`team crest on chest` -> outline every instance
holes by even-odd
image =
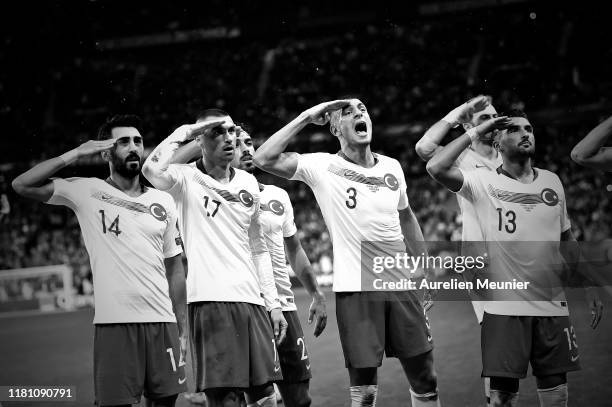
[[[261,205],[261,210],[271,212],[276,215],[281,216],[284,214],[285,210],[283,205],[280,201],[276,200],[270,200],[269,203]]]
[[[336,175],[351,181],[365,184],[373,192],[377,192],[382,187],[388,188],[392,191],[396,191],[399,187],[399,183],[396,177],[390,173],[385,174],[383,177],[367,176],[356,171],[349,169],[339,167],[333,164],[329,164],[328,171]]]
[[[250,207],[254,204],[254,199],[251,193],[245,190],[242,190],[238,192],[238,198],[242,204],[246,206],[246,207]]]
[[[507,202],[519,204],[527,211],[529,212],[539,204],[544,204],[551,207],[556,206],[559,202],[558,194],[552,188],[545,188],[539,193],[520,193],[498,189],[489,184],[487,188],[489,195],[496,199]]]
[[[163,206],[158,203],[154,203],[149,206],[149,213],[156,219],[160,221],[165,221],[167,218],[167,212]]]

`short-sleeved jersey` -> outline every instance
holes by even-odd
[[[291,267],[287,264],[287,260],[284,243],[284,238],[294,236],[297,231],[294,220],[292,204],[286,191],[278,187],[271,185],[260,185],[260,191],[261,200],[260,205],[261,212],[260,219],[269,253],[271,257],[275,283],[283,311],[292,311],[297,310],[294,299],[294,295],[291,289],[290,273]]]
[[[53,179],[54,193],[47,203],[55,205],[65,205],[74,211],[78,219],[84,242],[90,258],[94,286],[95,324],[118,323],[176,322],[170,297],[164,259],[178,255],[182,252],[180,237],[177,227],[177,211],[172,196],[162,191],[148,188],[139,197],[131,197],[103,180],[96,178]]]
[[[510,297],[518,300],[510,300],[504,291],[488,290],[487,298],[492,300],[485,302],[485,311],[491,314],[505,315],[548,316],[568,315],[567,305],[560,280],[556,280],[564,264],[559,248],[561,233],[570,229],[570,221],[567,213],[564,189],[558,176],[550,171],[535,169],[535,180],[528,184],[522,183],[505,174],[501,168],[496,171],[481,169],[463,172],[464,182],[459,194],[470,202],[474,207],[489,257],[488,269],[491,275],[504,276],[506,280],[528,281],[532,283],[529,290],[515,290]],[[533,300],[545,297],[548,300]]]
[[[253,216],[257,216],[260,200],[258,183],[254,176],[244,171],[236,169],[229,183],[220,183],[198,167],[199,161],[188,164],[172,164],[167,168],[177,182],[169,191],[176,201],[179,213],[179,223],[183,236],[183,240],[188,264],[187,287],[187,303],[202,301],[235,302],[246,302],[264,306],[259,280],[252,257],[249,235],[249,231]]]
[[[462,241],[479,241],[483,240],[477,215],[473,205],[460,195],[456,195],[462,218]],[[476,152],[472,149],[468,147],[455,162],[455,166],[464,171],[469,171],[481,168],[495,171],[502,163],[502,158],[500,153],[496,158],[492,160],[487,159]]]
[[[296,172],[291,179],[304,181],[312,189],[320,208],[332,240],[334,259],[333,289],[337,292],[362,291],[361,280],[361,246],[364,241],[381,242],[403,242],[403,238],[398,211],[408,207],[405,178],[401,166],[397,160],[375,153],[376,164],[369,169],[350,162],[336,154],[320,153],[300,154]]]

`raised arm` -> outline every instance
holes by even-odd
[[[488,106],[490,102],[488,97],[480,95],[457,107],[450,112],[442,119],[429,128],[423,136],[417,143],[415,147],[416,151],[420,158],[428,162],[441,148],[440,144],[444,138],[452,128],[460,124],[471,121],[473,114],[482,110]]]
[[[427,164],[426,168],[428,172],[434,179],[448,188],[451,192],[458,192],[463,185],[464,179],[463,174],[454,164],[464,150],[469,147],[473,140],[495,129],[502,129],[508,126],[510,120],[505,116],[501,116],[486,121],[477,126],[470,129],[465,133],[441,149]]]
[[[168,170],[169,165],[174,162],[173,159],[178,148],[182,145],[189,142],[196,137],[217,126],[225,121],[216,119],[181,126],[159,144],[148,157],[144,163],[142,171],[144,176],[150,181],[152,185],[161,190],[167,190],[173,187],[176,182],[175,177]]]
[[[54,190],[53,182],[49,182],[49,178],[63,168],[78,160],[81,157],[98,153],[108,150],[114,145],[116,139],[108,139],[104,140],[91,140],[68,152],[60,156],[49,159],[38,164],[29,170],[16,177],[12,182],[12,186],[16,193],[24,197],[43,202],[47,201],[53,196]]]
[[[603,147],[612,133],[612,116],[601,123],[587,134],[574,148],[571,153],[572,160],[581,165],[592,168],[607,171],[612,171],[612,147]]]
[[[289,153],[285,152],[288,145],[293,138],[305,127],[309,124],[325,125],[330,119],[331,112],[340,109],[349,104],[349,100],[336,100],[329,102],[325,102],[315,106],[303,112],[293,120],[275,133],[262,144],[256,151],[254,155],[254,163],[258,168],[278,176],[288,179],[294,175],[297,169],[298,159],[297,153]]]
[[[287,256],[293,270],[300,281],[304,286],[313,299],[310,308],[308,321],[310,325],[314,319],[315,323],[314,337],[318,337],[322,333],[325,328],[327,320],[326,306],[325,297],[318,284],[310,262],[302,246],[298,234],[284,238]]]

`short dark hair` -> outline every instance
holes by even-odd
[[[196,116],[196,121],[203,121],[209,119],[207,118],[215,117],[219,117],[230,116],[228,113],[220,109],[216,108],[212,108],[210,109],[205,109],[198,113],[197,118]]]
[[[521,117],[526,119],[529,120],[528,116],[527,115],[523,110],[517,109],[511,109],[509,110],[504,112],[498,115],[501,116],[506,116],[509,118]]]
[[[243,122],[238,122],[240,123],[235,123],[236,125],[237,126],[241,128],[242,130],[250,135],[251,135],[251,131],[252,131],[251,127],[247,124]]]
[[[129,114],[118,114],[108,118],[100,127],[98,131],[98,140],[108,139],[112,138],[112,130],[117,127],[135,127],[142,135],[142,120],[137,115]]]

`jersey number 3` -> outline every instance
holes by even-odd
[[[355,188],[351,187],[349,188],[348,188],[346,192],[348,193],[348,200],[345,201],[346,206],[350,209],[354,209],[356,206],[357,201],[356,200],[357,192]]]
[[[508,210],[503,216],[503,212],[502,208],[497,208],[498,216],[498,230],[500,231],[504,230],[508,233],[514,233],[516,229],[516,214],[513,210]]]

